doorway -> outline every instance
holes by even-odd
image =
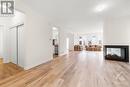
[[[69,51],[69,38],[66,38],[66,47],[68,53]]]
[[[52,30],[52,36],[53,48],[53,58],[54,58],[58,57],[59,53],[59,31],[57,27],[53,27]]]
[[[24,32],[23,27],[24,29],[24,24],[20,24],[20,25],[15,26],[9,29],[9,32],[10,36],[9,34],[10,40],[10,62],[11,62],[18,65],[18,66],[23,67],[24,67],[24,62],[23,58],[24,52],[24,47],[23,49],[24,45],[23,47],[24,43],[23,41],[24,39]]]

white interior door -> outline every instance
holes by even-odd
[[[24,67],[24,59],[23,61],[24,55],[24,29],[22,28],[24,28],[23,24],[22,26],[18,26],[18,65],[22,67]]]
[[[18,64],[17,55],[17,27],[13,27],[15,28],[11,28],[10,31],[10,54],[11,62],[15,64]]]
[[[3,55],[3,26],[0,26],[0,57],[4,56]]]

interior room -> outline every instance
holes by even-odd
[[[130,49],[130,11],[130,0],[14,0],[2,0],[0,3],[0,87],[130,87]]]
[[[93,33],[81,34],[75,34],[74,37],[74,50],[77,51],[84,51],[82,50],[91,51],[102,51],[103,49],[102,50],[103,46],[103,36],[102,38],[103,34],[102,32],[95,32],[97,33]]]

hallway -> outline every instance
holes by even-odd
[[[57,58],[52,61],[45,64],[43,64],[31,69],[24,72],[22,72],[16,75],[4,80],[0,82],[0,87],[129,87],[130,83],[130,65],[126,63],[110,61],[107,61],[103,60],[101,52],[89,52],[83,51],[81,52],[71,52],[70,54]]]

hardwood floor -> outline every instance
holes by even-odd
[[[111,61],[107,61],[103,60],[102,55],[100,52],[88,52],[82,51],[84,52],[72,52],[68,55],[57,58],[52,61],[45,64],[43,64],[31,69],[20,73],[16,75],[6,79],[0,82],[0,87],[130,87],[130,65],[126,63]]]
[[[12,63],[2,63],[1,61],[0,66],[0,81],[11,76],[16,74],[24,70],[20,67]]]
[[[0,64],[3,64],[3,58],[0,58]]]

